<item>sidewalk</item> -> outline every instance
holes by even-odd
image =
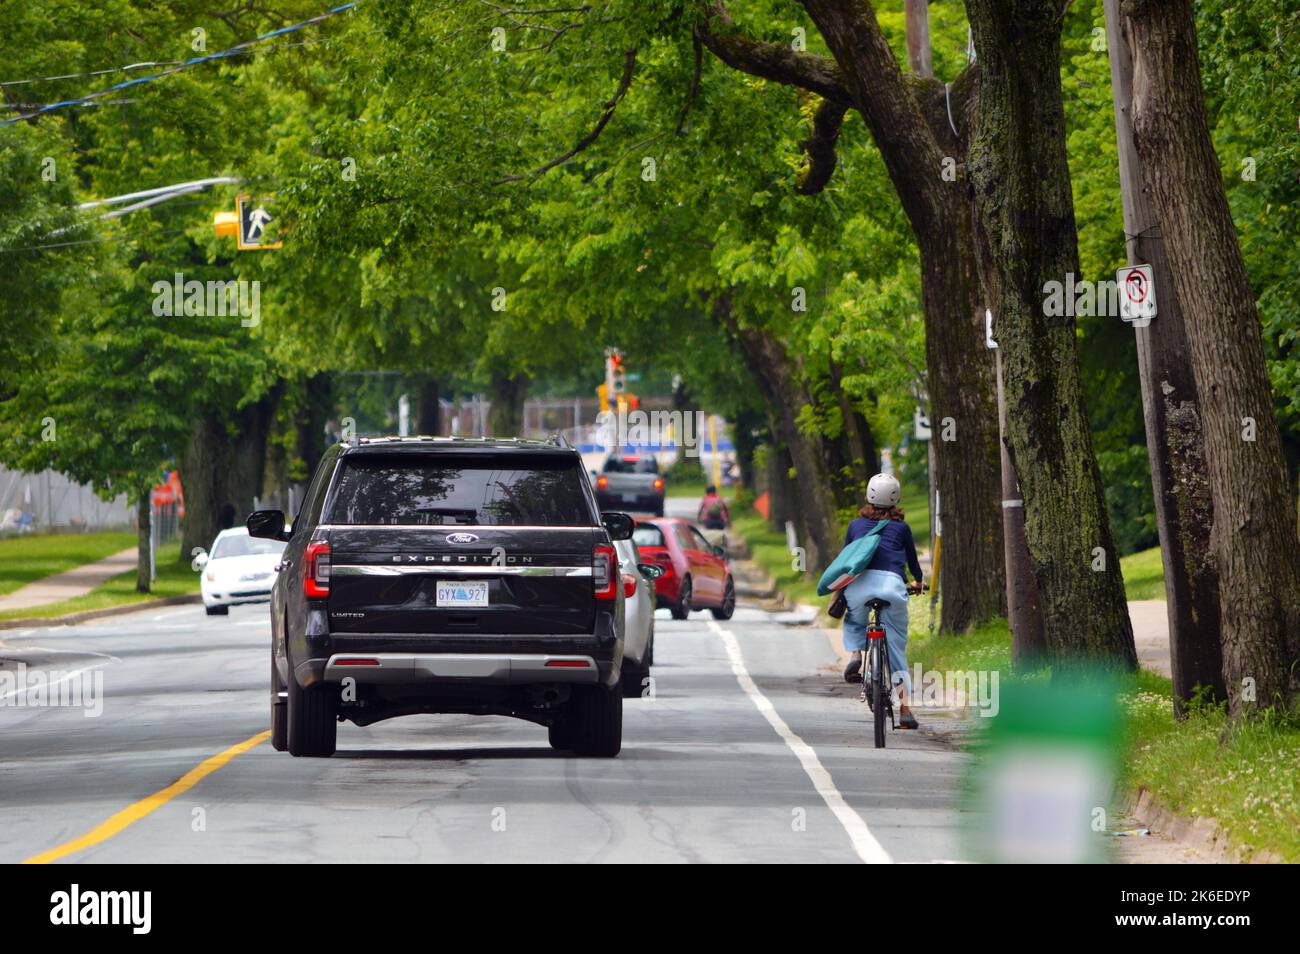
[[[110,578],[135,569],[137,564],[137,549],[133,547],[96,562],[86,564],[69,571],[32,582],[6,595],[0,596],[0,612],[29,609],[87,594]]]
[[[1144,669],[1172,678],[1169,634],[1166,600],[1136,600],[1128,603],[1139,664]]]

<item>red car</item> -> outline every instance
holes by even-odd
[[[717,620],[731,619],[735,606],[735,588],[729,565],[721,549],[711,546],[697,527],[687,520],[676,518],[658,518],[637,521],[633,539],[644,562],[660,565],[666,570],[655,582],[656,606],[669,608],[674,619],[685,620],[692,609],[708,608]]]

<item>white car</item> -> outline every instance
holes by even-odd
[[[231,605],[269,600],[271,591],[286,543],[282,541],[250,537],[245,526],[220,531],[207,556],[200,555],[201,581],[201,595],[208,615],[227,614]]]
[[[665,571],[658,565],[641,563],[635,543],[631,539],[615,541],[625,597],[624,624],[623,695],[629,698],[641,697],[645,689],[645,681],[653,664],[654,642],[655,579]]]

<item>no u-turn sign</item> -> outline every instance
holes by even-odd
[[[1120,306],[1120,316],[1124,321],[1133,323],[1135,327],[1144,327],[1157,315],[1156,297],[1151,265],[1140,265],[1121,268],[1117,272],[1118,297]]]

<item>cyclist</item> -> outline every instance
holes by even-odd
[[[712,530],[725,530],[729,525],[729,513],[725,500],[719,496],[715,485],[709,484],[706,488],[704,496],[698,509],[697,520],[704,528]]]
[[[877,474],[868,483],[865,503],[846,531],[845,545],[865,535],[883,521],[888,523],[879,533],[880,541],[868,568],[843,589],[849,609],[843,619],[843,646],[853,655],[843,674],[847,682],[860,682],[866,646],[866,626],[869,619],[868,601],[877,597],[891,604],[880,612],[880,618],[883,625],[894,683],[899,686],[900,728],[916,729],[918,724],[907,703],[911,685],[905,651],[908,637],[908,594],[922,590],[922,574],[911,530],[897,504],[901,495],[900,483],[891,475]],[[906,584],[906,572],[910,568],[915,584]]]

